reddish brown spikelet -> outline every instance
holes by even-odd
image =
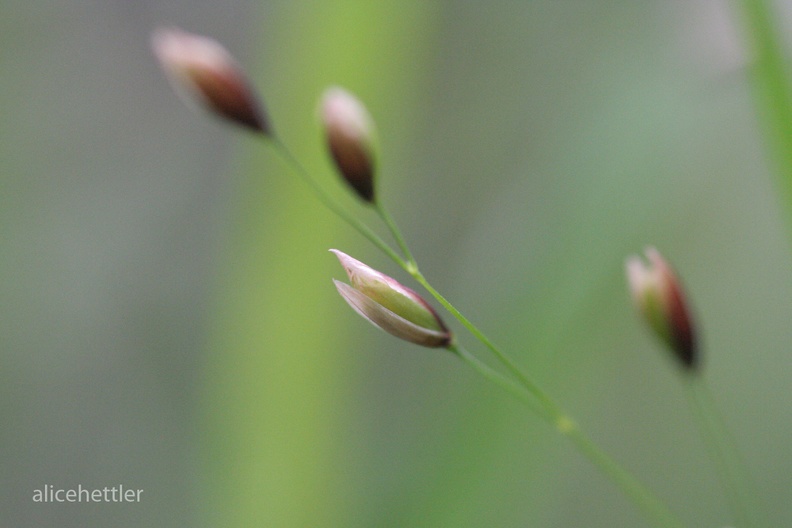
[[[203,36],[191,34],[176,28],[159,28],[152,35],[152,48],[174,89],[189,105],[198,102],[217,115],[232,122],[272,137],[272,133],[267,117],[251,84],[241,68],[225,48],[215,41]]]
[[[673,270],[656,249],[650,247],[645,250],[647,262],[636,256],[631,257],[627,260],[626,267],[628,281],[634,302],[636,307],[659,338],[666,343],[677,359],[686,368],[694,372],[700,364],[700,355],[697,343],[695,327],[687,300],[680,282]]]
[[[372,145],[373,127],[370,116],[363,105],[352,95],[340,88],[329,88],[322,97],[320,112],[328,147],[337,169],[344,179],[363,200],[370,203],[375,200],[375,165]]]

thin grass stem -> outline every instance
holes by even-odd
[[[491,381],[522,402],[543,419],[560,434],[568,439],[582,455],[605,474],[645,515],[657,528],[684,528],[685,526],[654,494],[586,436],[573,418],[547,397],[538,399],[523,386],[490,367],[454,342],[449,349],[485,378]]]
[[[421,272],[416,270],[412,276],[478,340],[488,348],[508,371],[533,397],[542,402],[545,407],[552,408],[556,407],[555,402],[518,367],[516,363],[466,317],[449,301],[432,286]]]
[[[365,224],[350,214],[313,178],[304,166],[292,153],[285,144],[276,137],[271,139],[274,148],[289,165],[292,169],[311,189],[323,205],[347,223],[359,233],[367,239],[396,263],[402,267],[407,267],[407,262],[401,257],[385,242]]]
[[[406,258],[407,267],[403,266],[408,273],[413,274],[418,271],[417,263],[408,246],[396,223],[380,199],[377,199],[373,205],[376,211],[389,230],[392,236],[399,246]]]
[[[724,419],[704,379],[699,376],[689,376],[684,383],[689,402],[704,442],[715,467],[735,520],[741,528],[751,528],[758,512],[753,484],[742,455],[733,436],[727,427]]]

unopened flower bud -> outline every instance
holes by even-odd
[[[422,346],[431,347],[447,347],[451,342],[451,334],[430,305],[415,292],[388,276],[337,250],[331,250],[339,259],[350,279],[350,285],[333,280],[340,294],[355,311],[377,327],[397,337]]]
[[[189,104],[197,101],[214,113],[237,124],[244,126],[267,135],[272,135],[268,121],[251,84],[241,68],[224,47],[213,39],[188,33],[176,28],[158,28],[152,35],[151,42],[153,50],[176,92]]]
[[[626,263],[627,277],[634,303],[655,333],[669,346],[678,360],[688,369],[695,370],[699,362],[699,355],[694,327],[682,287],[674,272],[656,249],[650,247],[645,250],[647,262],[636,256],[629,257]]]
[[[343,89],[334,87],[326,90],[321,100],[320,117],[323,125],[328,147],[338,170],[345,180],[364,201],[373,202],[375,195],[374,183],[373,124],[367,111],[360,101]]]

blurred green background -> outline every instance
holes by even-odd
[[[750,67],[735,6],[722,1],[614,2],[601,1],[395,2],[186,1],[6,0],[0,10],[0,344],[0,526],[395,527],[634,527],[648,524],[607,480],[545,425],[449,354],[402,343],[368,325],[347,308],[330,283],[344,273],[327,249],[337,247],[409,284],[404,274],[323,208],[263,141],[186,108],[173,94],[148,49],[151,29],[171,24],[221,40],[252,74],[281,136],[323,183],[365,220],[375,220],[335,181],[316,122],[316,98],[330,84],[342,85],[364,100],[379,127],[381,195],[405,232],[426,276],[572,413],[592,436],[662,497],[692,527],[723,527],[733,522],[690,414],[675,367],[632,311],[623,278],[623,258],[653,243],[678,268],[695,306],[705,346],[705,375],[756,478],[769,526],[786,526],[792,518],[791,406],[792,252],[746,76]],[[140,504],[34,504],[32,494],[47,483],[61,488],[118,486],[145,489]],[[488,359],[486,352],[449,320],[468,348]]]

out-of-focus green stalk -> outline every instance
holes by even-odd
[[[323,259],[324,250],[340,235],[338,225],[264,144],[251,142],[250,159],[233,193],[235,209],[218,281],[215,320],[204,376],[205,393],[203,446],[207,467],[207,513],[212,514],[208,525],[230,527],[265,526],[273,528],[303,526],[350,527],[358,521],[366,497],[355,489],[355,476],[348,468],[355,454],[346,443],[357,386],[355,360],[345,343],[346,337],[335,308],[338,300],[327,278],[332,261]],[[264,93],[278,138],[287,138],[292,152],[312,170],[327,163],[314,122],[316,99],[328,85],[340,84],[365,94],[373,103],[386,97],[397,106],[412,93],[413,75],[423,53],[425,26],[431,18],[423,3],[388,3],[353,0],[342,4],[285,2],[268,11],[266,75],[254,83]],[[332,187],[319,179],[321,200],[338,214]],[[360,232],[376,244],[377,236],[358,223]],[[288,162],[291,153],[280,150]]]
[[[748,66],[756,99],[757,111],[764,129],[767,144],[773,159],[778,178],[778,189],[786,209],[790,236],[792,236],[792,80],[790,76],[789,59],[784,52],[769,0],[740,0],[740,4],[746,43],[750,53],[751,60]]]

